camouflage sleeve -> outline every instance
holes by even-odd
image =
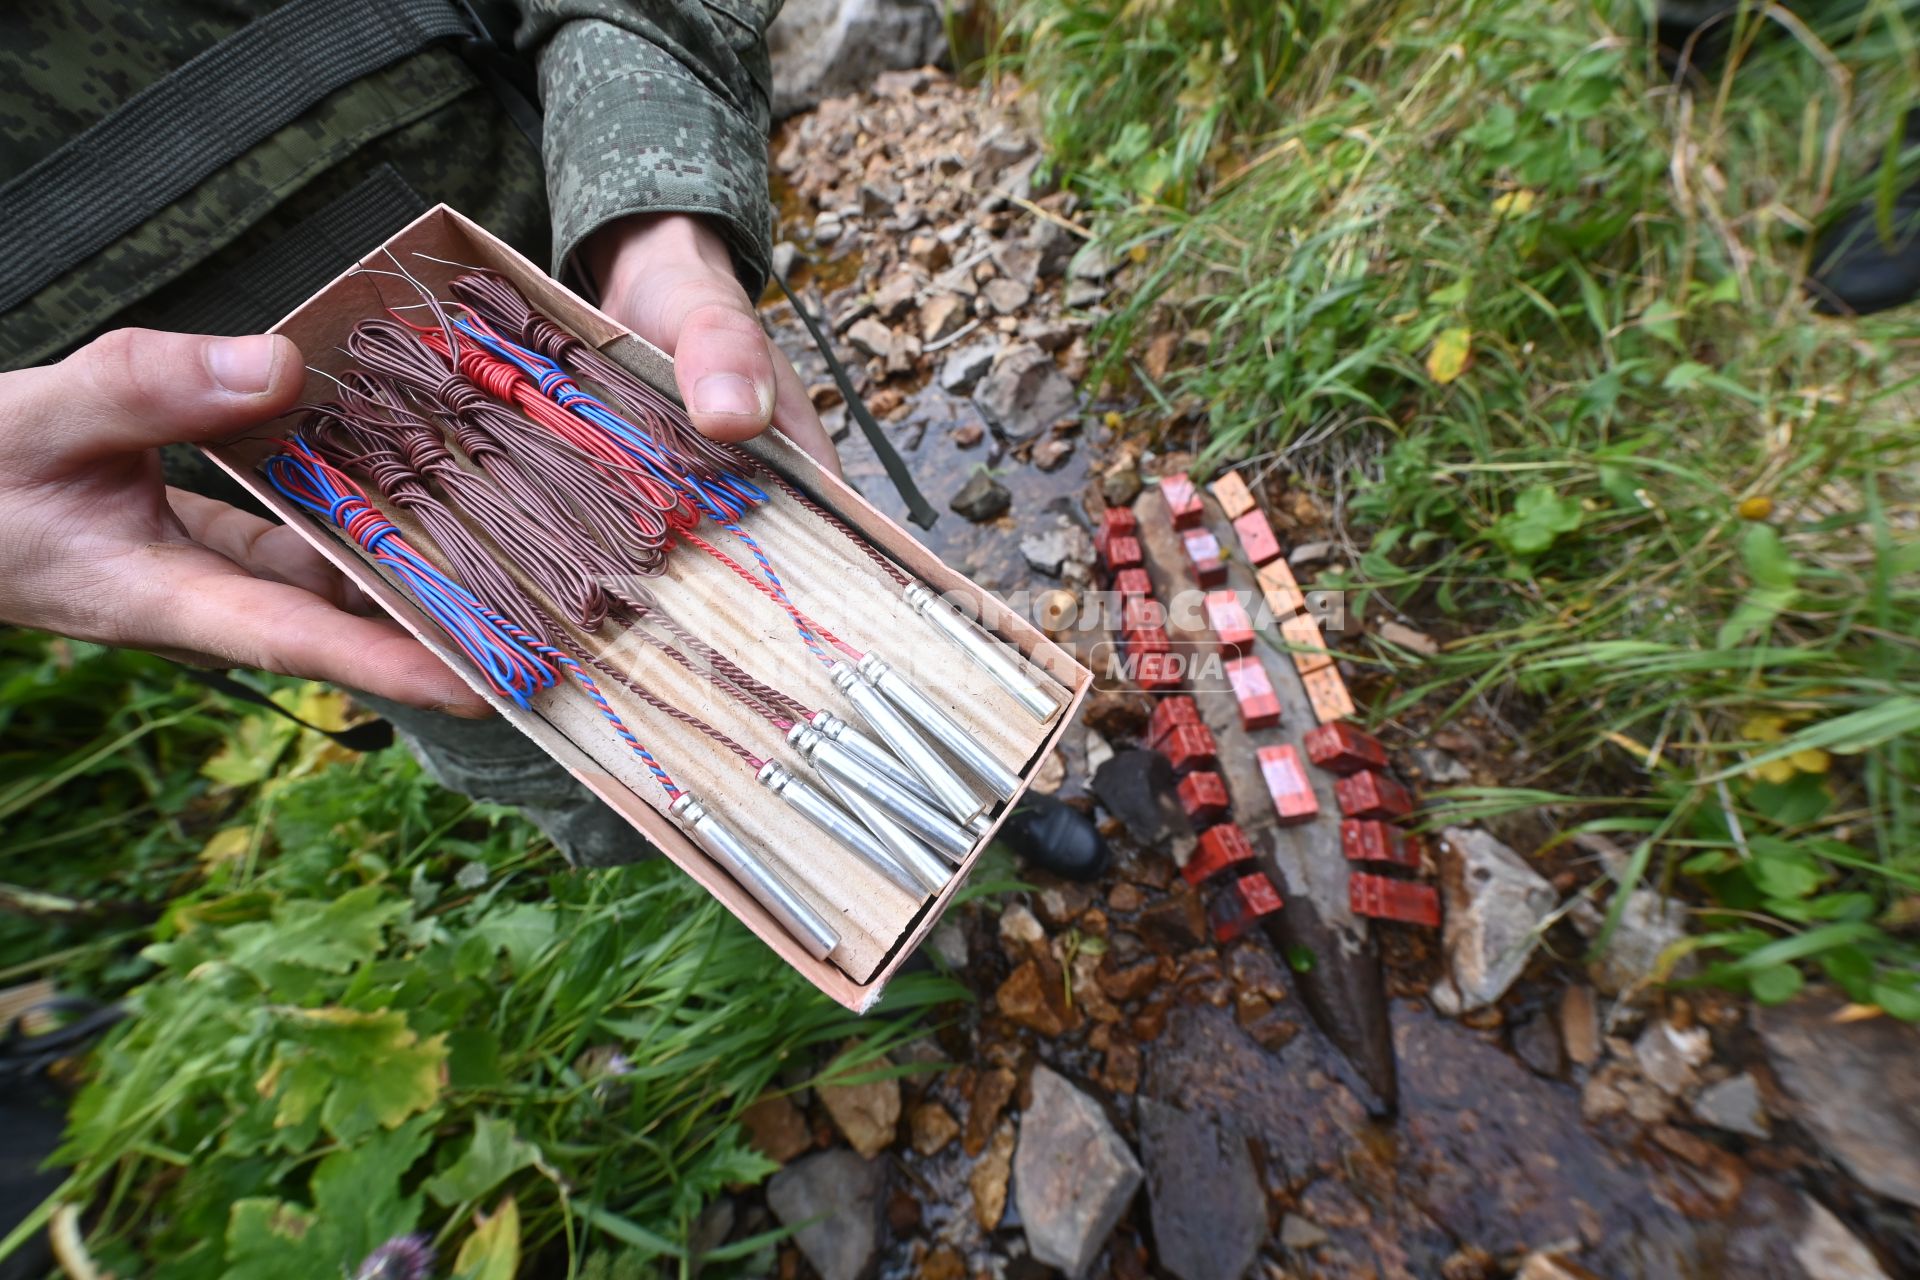
[[[556,274],[588,234],[618,217],[645,212],[686,212],[706,215],[724,230],[749,297],[765,286],[770,257],[771,217],[767,172],[770,78],[765,32],[782,0],[517,0],[523,16],[518,43],[536,53],[545,118],[545,152]]]

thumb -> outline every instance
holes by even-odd
[[[35,427],[20,444],[40,454],[39,462],[54,469],[177,442],[217,440],[284,413],[298,403],[306,380],[301,355],[291,340],[275,335],[216,337],[131,329],[111,330],[58,364],[28,371],[13,411]]]
[[[686,310],[672,345],[676,382],[692,423],[704,434],[717,440],[738,441],[757,435],[770,424],[775,401],[775,372],[768,340],[737,285],[731,282],[687,290],[701,298]]]

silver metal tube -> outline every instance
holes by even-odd
[[[1031,716],[1043,724],[1052,720],[1062,706],[1023,670],[1005,643],[968,621],[923,583],[911,582],[905,589],[905,598],[914,611],[965,653],[968,658],[1012,695]]]
[[[828,739],[839,744],[850,753],[930,804],[938,805],[938,799],[920,778],[888,752],[882,745],[830,712],[818,711],[811,718],[811,725]]]
[[[952,873],[948,865],[938,857],[859,789],[823,774],[829,790],[888,850],[899,864],[912,874],[928,894],[937,893],[945,886]]]
[[[867,683],[848,662],[836,662],[829,672],[832,680],[886,747],[921,778],[938,798],[941,807],[962,825],[971,821],[986,807],[984,802],[945,760],[934,751],[884,695]]]
[[[821,774],[859,789],[909,830],[943,856],[956,863],[970,851],[976,838],[958,825],[947,814],[867,767],[838,744],[826,739],[810,726],[796,723],[787,740]]]
[[[839,935],[819,912],[775,871],[765,860],[691,794],[683,793],[668,809],[701,848],[733,878],[816,960],[825,960],[839,944]]]
[[[922,898],[928,892],[908,869],[900,864],[874,835],[830,800],[777,762],[767,762],[756,776],[757,781],[782,799],[814,825],[908,893]]]
[[[976,737],[954,721],[908,679],[875,654],[868,653],[858,662],[856,670],[957,759],[1001,800],[1011,799],[1019,788],[1019,777],[994,756]]]

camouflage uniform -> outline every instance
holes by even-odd
[[[583,238],[615,218],[642,212],[701,213],[722,228],[750,297],[763,286],[771,251],[765,144],[770,78],[764,35],[780,0],[517,0],[486,15],[536,67],[544,120],[542,155],[505,109],[473,47],[451,38],[405,52],[309,103],[280,127],[249,136],[244,111],[206,126],[250,141],[205,175],[157,175],[192,180],[174,199],[157,199],[93,250],[63,259],[36,242],[61,240],[62,217],[21,218],[16,210],[83,182],[75,137],[94,138],[135,95],[157,93],[185,64],[272,14],[284,21],[296,8],[357,13],[350,0],[224,0],[19,0],[0,8],[0,223],[6,223],[15,264],[0,271],[0,369],[52,360],[107,328],[135,325],[224,334],[264,329],[368,248],[434,202],[449,203],[564,277]],[[638,837],[514,730],[380,704],[442,782],[483,799],[523,805],[578,860],[598,863],[636,852]],[[387,23],[381,0],[364,0],[364,24]],[[179,129],[197,134],[203,121],[181,120]]]

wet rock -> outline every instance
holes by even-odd
[[[1142,1055],[1136,1045],[1126,1040],[1118,1040],[1111,1043],[1104,1054],[1098,1080],[1099,1084],[1113,1094],[1132,1096],[1139,1088],[1142,1066]]]
[[[1609,1061],[1601,1066],[1586,1082],[1582,1090],[1581,1109],[1583,1117],[1590,1121],[1625,1114],[1642,1124],[1655,1124],[1664,1120],[1671,1107],[1671,1098],[1627,1063]]]
[[[769,1159],[783,1164],[810,1149],[813,1144],[812,1131],[803,1113],[786,1094],[769,1092],[763,1095],[741,1113],[741,1121],[751,1146]]]
[[[937,1102],[927,1102],[915,1108],[910,1120],[913,1149],[922,1156],[930,1156],[943,1149],[958,1136],[960,1129],[958,1123],[947,1109]]]
[[[953,395],[966,395],[971,391],[992,365],[1002,346],[1002,340],[997,337],[990,337],[957,347],[943,362],[938,377],[940,388]]]
[[[1102,472],[1100,484],[1102,496],[1109,506],[1123,506],[1131,504],[1141,491],[1142,482],[1138,466],[1128,458]]]
[[[894,347],[894,333],[879,319],[869,317],[860,320],[849,327],[846,333],[847,340],[858,350],[869,357],[886,358]]]
[[[976,470],[962,489],[950,502],[951,509],[973,523],[981,523],[1001,515],[1010,508],[1012,499],[1011,492],[987,471],[981,468]]]
[[[1541,923],[1557,903],[1553,887],[1517,854],[1486,831],[1452,826],[1443,832],[1438,855],[1445,903],[1444,941],[1449,954],[1452,980],[1464,1010],[1483,1008],[1496,1002],[1520,974],[1538,942]]]
[[[1180,1280],[1239,1280],[1251,1266],[1266,1231],[1265,1197],[1245,1139],[1220,1129],[1212,1120],[1146,1098],[1139,1103],[1138,1122],[1156,1256],[1160,1265]]]
[[[794,1241],[823,1280],[867,1280],[876,1265],[885,1175],[885,1162],[863,1159],[851,1151],[837,1149],[816,1154],[788,1166],[768,1182],[767,1203],[781,1223],[795,1230]]]
[[[974,397],[986,417],[1011,439],[1026,439],[1077,413],[1077,397],[1073,386],[1048,353],[1031,343],[1018,343],[1002,353],[975,390]]]
[[[1014,1165],[1014,1195],[1033,1258],[1077,1277],[1085,1273],[1140,1185],[1143,1175],[1134,1155],[1113,1128],[1100,1105],[1045,1066],[1035,1066],[1031,1079],[1032,1101],[1022,1117]]]
[[[772,110],[775,119],[783,119],[833,97],[869,89],[882,72],[920,67],[943,61],[946,52],[945,29],[940,7],[920,0],[790,0],[767,30],[767,46],[772,65]]]
[[[1206,942],[1208,933],[1206,911],[1199,895],[1182,885],[1169,897],[1142,910],[1134,920],[1134,928],[1150,946],[1166,954],[1179,954],[1201,946]]]
[[[991,1136],[999,1125],[1001,1115],[1017,1088],[1018,1078],[1010,1068],[996,1065],[980,1072],[975,1082],[970,1099],[962,1145],[967,1156],[978,1157],[986,1150]]]
[[[1550,1078],[1557,1078],[1565,1069],[1566,1061],[1561,1038],[1552,1018],[1544,1014],[1537,1014],[1518,1023],[1511,1032],[1513,1047],[1517,1056],[1537,1074]]]
[[[980,424],[969,422],[961,425],[954,430],[951,437],[957,447],[967,449],[978,446],[984,438],[985,430]]]
[[[1329,1234],[1317,1224],[1301,1216],[1289,1213],[1283,1217],[1279,1240],[1284,1247],[1294,1250],[1309,1250],[1327,1243],[1330,1238]]]
[[[947,971],[956,973],[966,969],[969,959],[969,948],[964,928],[956,921],[950,918],[944,919],[929,932],[926,943],[927,949]]]
[[[995,1004],[1002,1016],[1046,1036],[1060,1036],[1073,1022],[1071,1014],[1065,1007],[1063,981],[1052,979],[1037,959],[1030,959],[1016,968],[995,992]]]
[[[1032,452],[1032,462],[1042,472],[1050,472],[1056,470],[1068,460],[1074,451],[1073,441],[1057,438],[1046,439],[1036,445]]]
[[[1011,1120],[1005,1120],[997,1127],[986,1150],[969,1173],[968,1186],[974,1202],[975,1219],[983,1231],[991,1231],[998,1228],[1005,1211],[1009,1178],[1017,1140],[1015,1126]]]
[[[1610,997],[1641,990],[1654,978],[1663,951],[1685,937],[1685,911],[1683,905],[1648,889],[1636,889],[1631,893],[1607,947],[1589,972],[1599,992]],[[1687,967],[1683,964],[1674,968],[1673,975],[1683,975]]]
[[[1112,964],[1113,956],[1110,950],[1097,977],[1104,991],[1111,999],[1124,1002],[1139,999],[1159,984],[1161,980],[1159,960],[1150,957],[1127,965]]]
[[[1805,1269],[1808,1280],[1888,1280],[1887,1274],[1869,1250],[1835,1215],[1816,1200],[1803,1195],[1801,1199],[1806,1212],[1805,1222],[1793,1246],[1794,1257]]]
[[[1004,908],[999,917],[998,932],[1002,947],[1010,959],[1017,962],[1034,955],[1046,953],[1047,937],[1044,927],[1031,909],[1023,903],[1015,902]]]
[[[1844,1002],[1825,992],[1806,994],[1784,1005],[1757,1008],[1752,1018],[1792,1114],[1833,1158],[1869,1189],[1910,1206],[1920,1206],[1920,1069],[1920,1029],[1887,1016],[1840,1023],[1832,1019]]]
[[[1558,1012],[1561,1035],[1569,1059],[1580,1066],[1590,1066],[1599,1059],[1601,1046],[1598,1019],[1592,989],[1582,984],[1575,984],[1563,989]]]
[[[1770,1127],[1755,1079],[1751,1073],[1744,1072],[1703,1088],[1690,1104],[1693,1114],[1701,1122],[1722,1130],[1760,1140],[1770,1137]]]
[[[1165,851],[1179,864],[1198,841],[1180,803],[1171,766],[1159,753],[1143,750],[1120,751],[1094,773],[1089,786],[1105,808],[1123,823],[1130,837],[1147,850]]]
[[[1068,516],[1056,516],[1054,527],[1033,532],[1020,541],[1020,551],[1028,566],[1036,572],[1049,577],[1061,578],[1070,565],[1091,563],[1095,555],[1091,536]]]
[[[1677,1096],[1691,1087],[1697,1078],[1697,1071],[1711,1056],[1711,1041],[1707,1030],[1698,1026],[1681,1028],[1662,1018],[1650,1024],[1634,1044],[1635,1061],[1648,1080],[1668,1095]]]
[[[1066,927],[1082,916],[1094,902],[1094,891],[1084,884],[1050,885],[1040,890],[1034,897],[1034,904],[1038,915],[1043,922],[1057,929]]]
[[[848,1142],[864,1157],[871,1158],[890,1146],[894,1138],[901,1112],[901,1092],[897,1077],[850,1084],[822,1084],[818,1090],[820,1100]],[[878,1060],[845,1069],[847,1074],[883,1071],[892,1065],[883,1055]],[[828,1076],[835,1074],[835,1068],[829,1068]]]

